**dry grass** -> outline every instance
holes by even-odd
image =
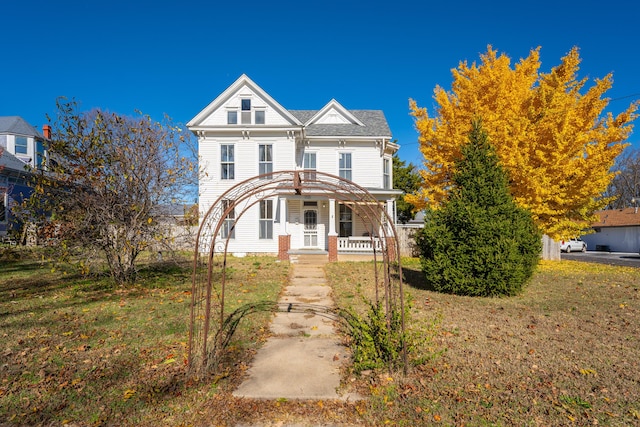
[[[426,339],[418,342],[414,359],[438,353],[413,369],[407,377],[378,372],[356,377],[345,371],[345,386],[356,388],[370,398],[357,403],[310,401],[259,401],[235,398],[231,393],[242,379],[253,355],[266,335],[267,315],[243,322],[234,345],[234,363],[225,374],[194,384],[183,377],[189,313],[190,265],[164,265],[145,268],[138,284],[130,288],[114,288],[106,278],[82,278],[70,270],[55,270],[22,253],[19,259],[0,258],[0,425],[139,426],[227,426],[254,422],[272,426],[290,423],[372,426],[391,425],[519,426],[524,425],[640,425],[640,294],[640,270],[569,262],[543,263],[524,293],[518,297],[498,299],[454,297],[420,289],[421,275],[416,259],[403,263],[412,304],[410,325],[414,333]],[[269,258],[232,259],[228,295],[236,303],[275,298],[287,279],[288,265]],[[372,269],[370,263],[336,263],[326,267],[340,305],[361,305],[353,285],[371,283]]]
[[[416,260],[406,260],[404,268],[413,301],[411,326],[428,334],[434,320],[441,319],[435,342],[417,352],[414,357],[436,350],[444,351],[442,355],[417,367],[407,378],[394,377],[392,381],[379,377],[366,379],[366,385],[374,395],[381,395],[382,404],[372,404],[367,418],[373,425],[380,421],[401,425],[413,425],[439,422],[445,425],[507,425],[511,426],[590,425],[640,425],[640,269],[636,269],[570,262],[543,262],[525,292],[518,297],[497,299],[460,297],[440,294],[421,288],[419,266]],[[343,304],[352,301],[352,283],[365,283],[371,269],[363,264],[329,266],[337,295]]]

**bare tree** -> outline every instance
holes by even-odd
[[[633,199],[638,199],[640,195],[640,150],[627,147],[616,160],[615,169],[619,172],[612,181],[607,190],[604,196],[614,198],[607,207],[611,209],[620,209],[634,205]],[[637,200],[636,204],[640,205],[640,200]]]
[[[134,117],[124,116],[99,110],[79,113],[76,101],[57,100],[57,116],[52,125],[52,138],[48,147],[49,162],[47,171],[37,174],[34,184],[35,193],[29,200],[31,218],[39,214],[41,229],[48,230],[47,237],[63,248],[81,247],[85,250],[95,248],[104,254],[111,274],[116,283],[131,283],[136,277],[135,260],[141,252],[164,238],[166,228],[161,225],[162,206],[185,202],[186,198],[193,199],[197,181],[197,159],[188,145],[193,143],[191,135],[173,124],[167,116],[161,124],[140,113]]]

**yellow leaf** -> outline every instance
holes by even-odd
[[[434,91],[434,116],[411,99],[410,108],[418,135],[419,148],[423,156],[421,189],[415,194],[408,194],[405,199],[419,210],[429,205],[437,208],[447,197],[452,185],[451,179],[463,145],[467,143],[473,119],[481,116],[483,128],[509,178],[511,192],[517,204],[531,211],[534,219],[542,231],[554,238],[575,236],[591,218],[590,213],[607,205],[611,199],[601,196],[615,175],[611,170],[617,156],[621,153],[630,134],[638,103],[633,101],[627,109],[615,116],[605,116],[604,110],[608,103],[606,93],[612,86],[612,75],[603,77],[587,88],[587,78],[578,77],[580,58],[578,48],[571,49],[549,73],[541,73],[540,49],[532,49],[527,57],[514,64],[507,55],[499,53],[489,45],[486,53],[480,55],[480,63],[463,61],[452,72],[451,91],[437,85]]]
[[[164,364],[170,364],[175,362],[176,361],[175,358],[168,358],[170,359],[166,359],[163,363]]]
[[[123,396],[124,400],[127,400],[131,398],[137,392],[134,390],[128,389],[124,391],[124,395]]]

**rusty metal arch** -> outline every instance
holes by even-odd
[[[225,191],[212,205],[202,218],[196,240],[193,264],[191,311],[188,349],[188,371],[191,376],[202,377],[217,367],[222,349],[219,344],[224,341],[223,330],[225,323],[225,289],[227,254],[229,238],[220,238],[225,218],[233,211],[235,215],[234,226],[248,209],[263,200],[279,196],[302,195],[324,196],[349,205],[353,212],[369,226],[372,241],[378,237],[382,243],[382,250],[373,252],[376,302],[383,298],[388,320],[394,309],[400,309],[402,329],[404,334],[404,303],[402,270],[400,260],[399,243],[393,221],[381,204],[368,190],[346,179],[319,171],[285,170],[256,176],[241,182]],[[220,269],[219,277],[215,277],[214,272],[217,264]],[[406,367],[406,347],[403,355]],[[222,259],[216,263],[216,256]]]

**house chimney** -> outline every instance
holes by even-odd
[[[51,126],[49,125],[43,125],[42,130],[43,130],[43,134],[45,139],[50,140],[51,138]]]

